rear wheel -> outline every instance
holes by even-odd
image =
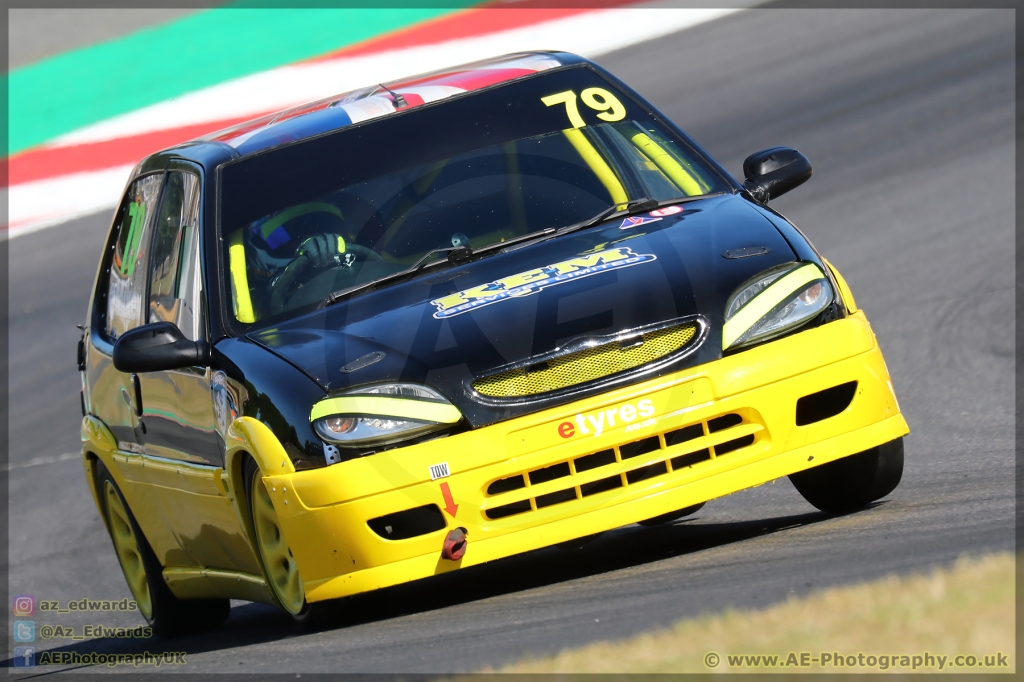
[[[319,627],[326,621],[328,610],[325,604],[309,604],[305,598],[304,585],[291,550],[284,535],[270,495],[262,479],[262,475],[254,460],[250,459],[246,462],[245,472],[246,490],[256,543],[268,582],[280,607],[289,614],[296,623],[307,628]]]
[[[695,513],[701,509],[707,502],[703,502],[682,509],[638,522],[640,525],[649,526],[655,526],[664,524]]]
[[[163,636],[173,636],[212,628],[226,620],[230,613],[229,599],[180,600],[173,595],[163,579],[162,567],[141,531],[127,503],[108,469],[101,461],[96,468],[97,483],[104,515],[117,557],[139,611],[157,634]]]
[[[891,493],[901,481],[904,462],[903,440],[899,438],[883,445],[800,472],[790,475],[790,480],[805,499],[819,510],[830,513],[842,513],[856,510]]]

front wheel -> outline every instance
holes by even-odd
[[[830,513],[843,513],[856,510],[891,493],[901,481],[904,463],[904,451],[902,437],[877,447],[790,475],[790,480],[805,499],[819,510]]]
[[[162,567],[139,527],[128,505],[110,472],[102,462],[98,462],[96,468],[96,481],[102,505],[102,509],[118,560],[138,609],[157,635],[172,636],[199,631],[217,626],[227,619],[230,613],[229,599],[208,599],[182,600],[173,595],[163,579]]]
[[[296,624],[303,628],[317,628],[326,623],[328,616],[328,606],[322,603],[310,604],[305,599],[304,585],[291,550],[284,535],[270,495],[263,481],[261,473],[254,460],[248,459],[245,466],[246,495],[249,502],[249,510],[257,547],[268,583],[280,607],[288,613]]]

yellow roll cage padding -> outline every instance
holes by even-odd
[[[801,290],[807,284],[824,277],[824,273],[813,263],[808,263],[790,272],[768,286],[744,306],[731,318],[725,322],[723,329],[723,349],[728,348],[745,332],[775,307]]]
[[[246,269],[246,258],[245,249],[242,239],[242,229],[238,229],[232,235],[229,242],[229,261],[230,277],[232,288],[232,301],[234,315],[239,322],[246,323],[255,322],[255,318]]]
[[[388,213],[396,217],[378,240],[377,245],[383,258],[390,262],[400,262],[404,260],[390,256],[386,251],[390,243],[406,220],[411,210],[418,205],[424,196],[450,161],[450,159],[444,159],[432,163],[424,172],[424,173],[411,184],[416,199],[412,201],[404,190],[400,194],[400,199],[396,207]]]
[[[339,218],[345,219],[340,209],[334,205],[326,202],[307,202],[289,208],[260,226],[262,234],[266,237],[270,235],[277,227],[294,218],[308,213],[319,212],[326,212],[335,215]]]
[[[674,183],[688,196],[702,195],[705,191],[700,182],[681,164],[645,133],[638,133],[631,138],[632,143],[646,156]]]
[[[565,136],[606,189],[615,205],[628,203],[628,196],[619,179],[611,168],[580,129],[567,129],[562,131]]]
[[[330,415],[366,415],[416,420],[447,424],[452,424],[461,420],[462,416],[458,409],[449,404],[404,398],[376,395],[352,395],[325,399],[315,404],[312,409],[310,418],[311,422]]]
[[[243,243],[243,229],[238,229],[232,235],[229,241],[229,266],[232,289],[233,312],[238,322],[251,323],[256,321],[248,283],[245,247]],[[343,219],[342,211],[332,204],[325,202],[307,202],[287,209],[262,225],[260,229],[265,238],[276,228],[295,217],[315,212],[327,212]],[[342,237],[338,236],[337,248],[339,253],[346,252],[346,243]]]

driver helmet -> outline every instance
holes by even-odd
[[[293,259],[297,254],[297,249],[307,238],[319,234],[340,234],[344,231],[345,223],[343,214],[337,206],[326,202],[309,202],[288,208],[253,222],[247,230],[250,244],[275,259]]]

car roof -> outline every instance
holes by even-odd
[[[214,146],[226,151],[230,147],[229,157],[236,159],[279,145],[297,141],[343,128],[347,126],[469,92],[527,77],[543,71],[572,64],[589,63],[586,59],[570,53],[536,51],[510,54],[349,91],[266,115],[203,136],[153,155],[166,156],[168,152],[175,152],[174,156],[190,158],[202,149]],[[140,165],[150,165],[144,160]]]

